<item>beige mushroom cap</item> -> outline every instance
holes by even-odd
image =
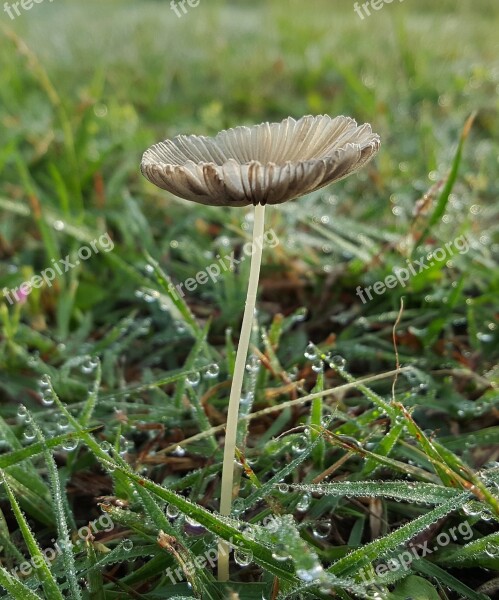
[[[242,206],[261,204],[279,204],[306,194],[339,180],[358,170],[376,154],[380,145],[379,135],[373,133],[369,124],[357,125],[356,121],[348,117],[303,116],[298,120],[288,117],[280,123],[264,123],[250,127],[243,126],[221,131],[214,137],[180,135],[152,146],[144,153],[141,164],[141,172],[149,181],[179,197],[203,204],[219,206]]]

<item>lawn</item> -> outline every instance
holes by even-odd
[[[484,600],[496,598],[499,590],[499,204],[499,9],[496,0],[373,0],[368,6],[348,0],[203,0],[172,4],[167,0],[26,0],[3,5],[0,23],[0,597],[27,600],[186,599],[292,600],[335,597],[344,600]],[[227,410],[250,267],[245,244],[252,239],[253,208],[206,206],[181,199],[152,185],[139,173],[142,153],[153,144],[179,134],[214,135],[222,129],[306,115],[347,115],[370,124],[382,141],[375,159],[347,179],[267,210],[262,268],[239,414],[233,509],[229,517],[218,515]],[[221,539],[230,544],[230,581],[217,581],[218,545]]]

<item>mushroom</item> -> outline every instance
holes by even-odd
[[[308,115],[296,120],[289,117],[278,123],[264,123],[250,127],[242,126],[222,131],[213,137],[180,135],[151,146],[144,154],[141,163],[141,172],[149,181],[179,197],[199,203],[216,206],[241,206],[254,205],[253,242],[263,239],[265,206],[269,204],[279,204],[304,195],[345,177],[359,169],[375,155],[380,145],[379,135],[373,133],[369,124],[358,126],[355,120],[344,116],[331,117],[326,115],[312,116]],[[220,506],[221,515],[229,515],[231,511],[234,474],[234,464],[239,405],[254,313],[262,254],[262,243],[253,243],[248,289],[230,394],[226,428]],[[225,582],[229,576],[228,545],[222,541],[219,546],[218,578]]]

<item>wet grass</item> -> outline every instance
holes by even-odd
[[[494,2],[395,2],[361,21],[349,3],[260,2],[206,2],[177,19],[168,2],[58,2],[37,4],[12,21],[2,12],[0,46],[0,289],[8,290],[0,298],[0,596],[12,598],[226,598],[290,598],[485,599],[497,593],[499,564],[498,513],[498,216],[497,9]],[[383,140],[376,162],[342,183],[266,212],[272,243],[265,249],[252,351],[240,412],[238,497],[231,520],[217,518],[225,416],[249,261],[182,296],[176,286],[234,252],[239,259],[251,234],[251,214],[242,209],[224,210],[183,202],[153,188],[137,172],[141,154],[152,143],[179,132],[213,134],[222,128],[311,113],[346,114],[371,123]],[[230,585],[216,584],[214,550],[220,537],[234,545]],[[63,273],[22,295],[19,286],[58,264]],[[35,568],[14,579],[8,574],[31,559]],[[41,555],[55,547],[54,558],[45,568]]]

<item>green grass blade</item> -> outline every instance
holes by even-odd
[[[434,578],[439,581],[442,585],[449,587],[457,592],[464,598],[468,600],[490,600],[490,597],[484,594],[478,593],[473,590],[449,573],[433,563],[424,559],[413,562],[413,569],[427,576]]]
[[[10,574],[4,567],[0,565],[0,586],[4,588],[9,593],[12,600],[39,600],[42,598],[32,591],[23,583],[18,579]]]
[[[55,600],[64,600],[63,596],[59,589],[58,585],[47,564],[40,548],[26,520],[8,483],[4,480],[4,485],[15,517],[23,537],[31,556],[31,563],[40,582],[48,598]],[[2,472],[0,472],[0,479],[2,476]]]
[[[463,147],[471,129],[475,116],[474,112],[467,120],[461,133],[458,145],[448,177],[438,199],[435,207],[423,232],[413,247],[413,252],[425,241],[434,225],[441,219],[445,212],[450,195],[456,181],[462,157]]]
[[[362,547],[352,552],[332,565],[328,571],[336,575],[344,576],[353,574],[362,567],[375,560],[392,552],[437,521],[451,512],[458,510],[464,505],[469,498],[469,493],[461,493],[461,494],[446,501],[430,511],[402,526],[393,532]]]
[[[381,497],[426,504],[441,504],[462,494],[454,489],[428,483],[400,481],[368,481],[366,482],[345,482],[318,484],[300,484],[292,485],[292,489],[297,491],[322,494],[327,496],[340,497]]]

